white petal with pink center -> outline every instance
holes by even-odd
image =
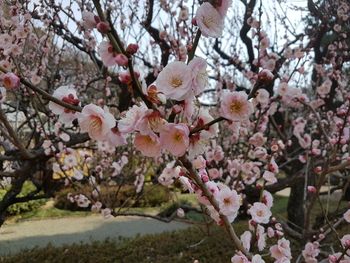
[[[198,26],[205,37],[212,37],[216,38],[221,37],[223,32],[224,26],[224,17],[208,2],[204,2],[197,10],[195,18]]]
[[[207,67],[207,63],[205,59],[198,57],[196,57],[192,59],[188,65],[192,71],[192,89],[195,96],[196,96],[203,92],[203,91],[208,85],[208,74],[206,69]]]
[[[179,61],[174,62],[170,63],[160,72],[156,81],[156,85],[159,92],[163,93],[166,97],[174,100],[181,101],[194,95],[193,94],[191,88],[192,78],[191,71],[189,67],[186,63]]]
[[[130,133],[136,130],[136,126],[139,121],[143,118],[148,109],[146,105],[143,103],[139,104],[141,105],[135,105],[132,107],[127,111],[122,114],[123,116],[118,122],[118,130],[122,133]]]
[[[93,104],[89,104],[84,107],[82,111],[78,116],[78,121],[82,132],[87,132],[91,138],[96,140],[103,141],[107,139],[107,136],[111,129],[115,127],[116,121],[113,115],[109,112],[107,107],[103,108]]]
[[[235,91],[231,92],[227,91],[224,91],[222,95],[220,111],[221,112],[221,116],[229,120],[234,121],[243,121],[248,120],[250,116],[253,112],[253,107],[252,103],[248,100],[248,96],[245,92],[241,91],[239,92]]]
[[[159,139],[156,135],[149,134],[149,135],[136,134],[135,136],[134,143],[135,147],[144,155],[148,157],[157,157],[161,155],[161,147]]]
[[[217,194],[216,198],[219,204],[220,212],[226,216],[231,215],[232,222],[235,218],[236,217],[232,217],[232,215],[237,215],[239,208],[241,205],[241,196],[234,190],[232,190],[227,187],[226,187],[222,189],[221,189],[219,193]]]
[[[55,90],[52,96],[66,103],[76,106],[80,105],[79,99],[78,99],[76,91],[74,88],[66,86],[61,86]],[[66,124],[70,124],[76,117],[77,119],[77,113],[73,111],[59,105],[51,101],[50,101],[48,107],[49,105],[49,108],[54,114],[59,115],[59,122]]]
[[[272,214],[268,206],[260,202],[255,202],[251,208],[248,211],[252,217],[252,218],[255,222],[263,224],[267,224]]]
[[[163,148],[175,156],[181,156],[185,154],[187,149],[189,145],[189,130],[186,124],[180,124],[168,123],[163,126],[163,128],[160,133],[160,141]]]
[[[98,49],[98,53],[104,65],[107,67],[116,65],[115,53],[112,46],[109,42],[105,41],[102,41],[99,46]]]

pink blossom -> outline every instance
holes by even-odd
[[[156,85],[159,92],[161,92],[168,98],[180,101],[192,95],[191,85],[192,81],[192,75],[191,71],[189,67],[186,63],[179,61],[174,62],[170,63],[160,72],[156,81]]]
[[[20,79],[16,74],[9,72],[7,73],[2,75],[1,77],[3,86],[7,89],[10,90],[17,89],[19,87],[20,83]]]
[[[115,57],[115,59],[116,63],[120,66],[127,66],[128,64],[128,58],[123,54],[117,54]]]
[[[62,86],[57,89],[54,92],[52,96],[66,103],[76,106],[78,106],[80,103],[76,93],[76,90],[67,86]],[[77,117],[77,113],[61,106],[51,101],[49,103],[49,108],[54,114],[59,115],[59,121],[66,124],[69,124]]]
[[[250,231],[245,231],[240,237],[243,247],[248,251],[250,250],[252,234]]]
[[[199,155],[201,156],[198,156],[194,161],[193,159],[192,163],[195,169],[204,169],[206,166],[206,160],[202,157],[204,156]]]
[[[256,92],[256,96],[255,98],[258,103],[264,107],[267,106],[268,102],[269,102],[269,98],[270,96],[268,91],[264,89],[260,89]]]
[[[329,258],[328,256],[329,262],[334,263],[349,263],[350,261],[350,257],[346,255],[341,255],[343,254],[339,252],[329,256]],[[342,258],[339,262],[338,260],[341,256]]]
[[[317,93],[321,96],[319,97],[323,98],[330,92],[332,84],[332,81],[329,79],[328,79],[324,82],[323,82],[321,86],[317,87],[316,92],[317,90]]]
[[[180,11],[179,14],[179,19],[180,21],[184,21],[188,19],[189,15],[189,11],[188,7],[184,6],[183,6]]]
[[[320,251],[318,247],[319,247],[319,244],[316,242],[313,243],[309,242],[305,245],[304,251],[303,249],[302,254],[304,258],[306,263],[316,263],[318,262],[316,258],[319,255]]]
[[[116,125],[116,121],[113,115],[108,111],[107,106],[103,109],[100,107],[93,104],[88,104],[83,108],[81,113],[78,116],[78,121],[82,132],[88,132],[90,138],[97,140],[104,141],[109,131]]]
[[[134,143],[135,147],[144,155],[148,157],[155,157],[160,156],[161,152],[161,147],[159,139],[156,135],[146,135],[138,134],[135,136]]]
[[[117,64],[115,57],[116,54],[114,50],[112,45],[108,42],[106,41],[102,41],[99,46],[98,49],[98,53],[103,63],[106,67],[113,66]]]
[[[158,178],[158,182],[163,185],[166,186],[170,186],[174,181],[174,179],[178,178],[180,174],[181,170],[180,166],[173,167],[175,166],[175,161],[171,161],[173,162],[168,163],[166,167],[164,169],[161,174]]]
[[[280,239],[279,239],[277,244],[271,247],[270,250],[271,256],[280,262],[290,262],[291,257],[292,259],[290,247],[290,242],[284,238]],[[283,261],[284,260],[286,261]]]
[[[258,223],[267,224],[272,214],[268,206],[260,202],[255,202],[251,208],[248,211],[252,217],[253,220]]]
[[[240,252],[239,252],[231,258],[231,263],[250,263],[250,262],[246,256]]]
[[[175,156],[180,156],[184,155],[189,145],[189,131],[188,127],[184,124],[180,124],[168,123],[167,125],[166,123],[160,133],[160,141],[163,148],[167,150],[172,154]]]
[[[262,259],[261,255],[254,255],[251,262],[254,263],[264,263],[266,262]]]
[[[139,104],[141,105],[135,105],[132,107],[127,111],[122,114],[122,118],[118,121],[118,130],[122,133],[129,133],[135,131],[137,123],[138,123],[147,111],[147,106],[143,103]]]
[[[265,171],[263,174],[263,178],[266,180],[267,184],[267,185],[276,183],[277,182],[277,178],[276,178],[275,174],[269,171]]]
[[[136,121],[135,128],[135,130],[139,131],[141,134],[146,135],[157,133],[159,133],[166,121],[167,120],[163,119],[158,111],[148,110],[144,112],[139,112],[142,114],[138,117],[140,117],[138,121]]]
[[[189,193],[193,193],[194,191],[194,190],[190,181],[187,177],[183,176],[180,176],[179,179],[180,183],[181,183],[183,188],[185,191],[189,191]]]
[[[232,4],[232,0],[221,0],[216,2],[220,2],[215,6],[217,11],[219,12],[222,17],[226,16],[228,9]]]
[[[341,244],[342,244],[344,248],[350,249],[350,234],[348,234],[344,235],[341,239]]]
[[[248,97],[246,93],[241,91],[239,92],[233,91],[235,92],[229,92],[225,91],[222,95],[220,111],[222,116],[232,121],[244,121],[248,119],[249,119],[249,117],[253,112],[253,108],[252,103],[248,101]]]
[[[113,217],[112,214],[112,210],[109,208],[108,208],[101,209],[101,212],[102,216],[106,219],[112,218]]]
[[[96,18],[98,18],[92,12],[84,11],[82,13],[82,24],[84,28],[90,30],[96,27],[97,23]]]
[[[255,146],[255,147],[259,147],[263,146],[266,141],[266,137],[263,136],[263,133],[259,132],[257,133],[256,133],[251,137],[249,139],[249,143]]]
[[[212,168],[208,170],[208,172],[210,179],[212,179],[213,180],[221,177],[221,174],[219,170],[215,168]]]
[[[344,214],[343,216],[346,222],[350,223],[350,209],[348,209]]]
[[[270,83],[272,80],[273,82],[274,76],[271,71],[267,69],[263,69],[260,73],[259,71],[258,77],[259,81],[263,83]]]
[[[196,22],[201,31],[203,35],[203,36],[216,38],[221,37],[224,27],[224,19],[222,15],[208,2],[204,2],[197,10],[196,15]]]
[[[218,162],[224,159],[224,153],[221,146],[219,146],[219,145],[215,147],[214,151],[214,155],[213,157],[214,161]]]
[[[219,204],[220,212],[226,216],[231,215],[235,215],[231,217],[233,218],[231,222],[234,220],[237,215],[239,208],[241,205],[241,196],[234,190],[232,190],[227,187],[226,187],[222,189],[221,189],[219,193],[217,195],[217,200]]]
[[[184,218],[185,217],[185,213],[183,209],[182,208],[178,208],[176,212],[178,217],[180,218]]]
[[[111,147],[115,147],[127,144],[126,138],[126,134],[121,133],[116,127],[115,127],[111,129],[106,136],[106,141]]]
[[[265,229],[261,225],[257,225],[256,231],[257,245],[259,251],[263,251],[266,246],[266,240],[267,234],[265,233]]]
[[[265,190],[264,189],[262,196],[262,203],[264,203],[267,207],[271,209],[271,208],[273,205],[273,197],[271,193]]]
[[[196,57],[192,59],[188,65],[192,71],[192,89],[195,96],[196,96],[203,92],[203,91],[208,85],[208,74],[206,69],[207,67],[207,63],[205,59],[197,57]]]
[[[279,169],[274,157],[272,157],[269,164],[268,163],[268,167],[269,171],[270,171],[276,174],[279,173]]]
[[[74,198],[76,202],[79,207],[84,207],[82,208],[90,207],[88,206],[92,203],[91,202],[85,195],[79,194],[80,195],[76,195]]]

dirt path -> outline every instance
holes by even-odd
[[[124,217],[104,219],[100,216],[87,216],[89,217],[51,219],[34,221],[27,221],[15,224],[4,225],[0,229],[0,255],[5,255],[9,253],[14,253],[26,248],[32,248],[36,246],[42,247],[50,243],[54,245],[58,245],[101,240],[108,238],[133,237],[138,235],[153,234],[180,229],[188,227],[188,225],[183,223],[177,222],[165,223],[151,219],[135,217]]]

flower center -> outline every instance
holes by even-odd
[[[214,20],[213,17],[203,17],[202,21],[204,25],[208,28],[210,28],[212,25]]]
[[[224,198],[223,202],[224,202],[225,205],[230,205],[231,203],[230,199],[228,198]]]
[[[183,81],[182,80],[179,76],[173,76],[171,79],[170,83],[172,87],[177,88],[182,85]]]
[[[258,210],[256,214],[258,215],[256,216],[262,217],[264,213],[262,213],[264,212],[260,210],[259,211]]]
[[[3,83],[6,88],[9,88],[11,85],[11,80],[9,78],[5,77],[3,80]]]
[[[180,142],[182,140],[182,136],[181,133],[178,132],[174,134],[174,140],[178,142]]]
[[[90,129],[93,130],[98,130],[100,129],[102,125],[102,121],[100,117],[96,116],[92,116],[91,118],[90,125]]]
[[[242,110],[243,106],[241,102],[237,101],[233,101],[230,106],[230,109],[231,113],[240,113]]]

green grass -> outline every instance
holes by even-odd
[[[11,221],[34,220],[40,220],[48,218],[52,218],[73,217],[83,217],[93,215],[93,213],[89,211],[76,211],[64,210],[53,207],[47,207],[43,206],[35,210],[28,212],[15,216],[10,219]],[[125,212],[132,212],[152,214],[156,214],[159,212],[159,208],[155,208],[149,207],[151,208],[137,208],[123,209],[120,211]]]
[[[57,209],[58,208],[52,207],[48,208],[40,207],[39,209],[29,212],[24,213],[13,218],[15,221],[28,220],[39,220],[49,218],[73,217],[80,216],[84,216],[91,215],[91,212],[77,211],[73,211]]]
[[[84,263],[101,262],[106,263],[110,262],[117,263],[121,263],[125,262],[130,263],[155,262],[160,263],[193,262],[196,258],[202,263],[211,262],[229,262],[234,252],[227,235],[222,228],[216,227],[212,227],[208,236],[205,228],[194,227],[189,229],[155,235],[149,235],[132,239],[119,243],[112,240],[107,240],[103,242],[96,242],[89,244],[78,244],[56,248],[50,245],[45,248],[29,250],[10,257],[0,257],[0,262],[7,263],[25,263],[37,262],[64,263]]]
[[[49,245],[45,248],[38,248],[21,252],[15,255],[7,257],[0,257],[0,263],[29,263],[33,262],[62,263],[91,263],[95,262],[132,263],[146,263],[150,262],[165,263],[192,262],[197,259],[200,263],[213,262],[229,262],[234,253],[234,250],[226,232],[221,228],[213,224],[209,226],[204,224],[200,224],[188,229],[154,235],[148,235],[132,239],[112,240],[108,240],[101,242],[95,242],[88,244],[78,244],[55,247]],[[285,216],[288,198],[276,196],[273,211],[275,215]],[[59,209],[48,209],[47,214],[42,211],[34,215],[39,216],[55,215],[56,212],[58,216],[67,215],[75,215],[78,213],[58,210]],[[244,219],[243,221],[236,221],[233,225],[238,237],[248,228],[247,223]],[[188,212],[186,217],[195,221],[202,221],[202,215],[192,212]],[[349,232],[349,226],[345,224],[339,228],[340,235]],[[293,247],[294,258],[300,252],[300,248]],[[194,196],[181,196],[188,202]],[[145,208],[137,209],[133,209],[133,211],[145,211]],[[153,213],[158,208],[147,211]],[[272,262],[270,259],[265,258],[266,262]]]

